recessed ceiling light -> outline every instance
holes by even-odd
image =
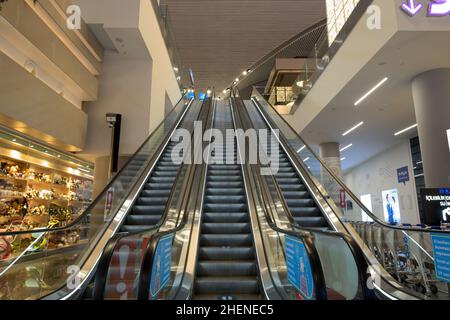
[[[14,142],[18,141],[14,138],[14,139],[11,140]]]
[[[344,136],[348,135],[350,133],[358,128],[364,124],[364,122],[362,121],[347,131],[342,134]]]
[[[236,77],[235,82],[239,82],[239,78],[237,78]]]
[[[350,144],[346,146],[341,149],[340,148],[340,152],[342,152],[348,149],[354,145],[352,144]]]
[[[223,93],[226,94],[227,92],[226,88],[224,91],[223,89]]]
[[[343,157],[339,160],[343,161],[346,160],[346,157]]]
[[[396,136],[401,135],[401,134],[413,129],[417,127],[418,125],[419,124],[416,124],[412,125],[404,129],[399,131],[394,134]]]
[[[357,106],[369,96],[380,87],[389,79],[387,77],[382,80],[376,85],[357,101],[356,101],[354,105]]]
[[[34,148],[34,145],[30,145],[30,148]]]
[[[241,73],[245,76],[248,74],[248,71],[246,70]]]

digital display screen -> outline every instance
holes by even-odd
[[[422,207],[425,221],[423,222],[430,226],[438,226],[442,223],[450,223],[450,189],[444,188],[425,188],[420,190],[422,201]]]

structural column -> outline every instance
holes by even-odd
[[[340,155],[340,147],[339,143],[333,142],[329,142],[327,143],[322,143],[320,146],[320,155],[322,159],[329,168],[340,178],[342,178],[342,173]],[[321,181],[324,186],[328,192],[330,196],[335,202],[336,204],[340,205],[340,187],[336,183],[330,176],[327,172],[321,171]]]
[[[342,177],[342,173],[340,155],[340,147],[339,143],[334,142],[330,142],[328,143],[324,143],[320,145],[320,155],[321,157],[328,166],[335,174],[341,178]]]
[[[450,155],[447,137],[447,130],[450,129],[450,68],[438,69],[425,72],[413,79],[412,84],[413,97],[416,116],[423,163],[426,187],[431,188],[439,188],[450,187]]]

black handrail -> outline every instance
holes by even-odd
[[[99,199],[105,194],[116,181],[123,171],[126,169],[130,162],[134,160],[134,158],[142,149],[158,130],[158,129],[164,125],[164,119],[158,126],[146,139],[132,156],[125,163],[121,168],[114,176],[111,180],[103,189],[95,199],[89,205],[82,214],[69,224],[63,227],[53,228],[38,228],[29,230],[25,230],[9,232],[1,232],[0,237],[7,236],[12,236],[25,234],[38,233],[55,232],[62,231],[70,229],[81,222],[90,212],[98,203]],[[172,132],[179,122],[180,117],[174,124],[169,132],[164,139],[164,142],[170,136],[170,132]],[[184,95],[177,103],[171,111],[166,118],[175,112],[176,107],[185,97]],[[188,109],[191,105],[193,101],[192,98],[187,105]],[[134,185],[130,187],[130,193],[133,188]],[[162,144],[158,149],[158,151],[162,148]],[[150,158],[148,163],[152,162]],[[148,164],[147,165],[142,168],[147,168]],[[184,112],[179,117],[183,116]],[[160,152],[156,152],[155,155],[156,155]]]
[[[300,230],[312,234],[320,234],[333,237],[340,238],[347,244],[352,254],[358,269],[358,276],[364,299],[369,299],[373,298],[373,294],[371,294],[367,287],[368,279],[370,278],[367,271],[369,266],[360,247],[359,247],[354,239],[348,235],[340,232],[323,230],[318,230],[298,225],[295,221],[284,197],[276,176],[272,175],[271,178],[274,182],[274,187],[276,188],[276,192],[281,203],[283,210],[287,217],[291,225]],[[247,124],[251,123],[250,117],[247,109],[241,99],[236,99],[242,107],[238,109],[241,110],[245,118]],[[260,176],[258,178],[262,180]]]
[[[450,233],[450,231],[444,230],[425,229],[412,227],[404,227],[392,225],[386,223],[380,219],[369,210],[367,208],[329,167],[324,162],[299,135],[286,120],[284,117],[282,117],[276,109],[268,103],[267,103],[270,107],[282,120],[290,129],[296,136],[306,147],[313,156],[321,165],[333,178],[339,185],[339,186],[345,190],[356,204],[370,217],[377,223],[382,225],[387,228],[405,231],[425,232],[426,233],[436,232],[445,233]],[[258,106],[258,108],[266,117],[273,127],[278,127],[273,121],[270,115],[268,115],[264,109]],[[291,149],[293,148],[286,141],[284,144],[286,148]],[[259,101],[252,99],[252,100],[257,106],[259,103]],[[287,139],[283,136],[280,136],[280,138]],[[262,96],[261,98],[265,100]]]
[[[168,215],[170,207],[166,206],[163,215],[158,223],[154,226],[148,229],[127,233],[118,234],[113,237],[109,240],[101,257],[97,269],[97,273],[94,286],[94,291],[93,300],[104,300],[104,290],[106,285],[109,268],[116,247],[121,240],[125,238],[146,234],[153,231],[158,230],[167,220]],[[167,203],[171,203],[174,195],[174,190],[173,190],[178,183],[181,177],[182,168],[180,168],[177,174],[172,187]],[[203,105],[207,102],[205,100],[202,105],[201,110],[198,115],[198,119],[202,119],[204,115],[203,115],[202,111],[206,109]],[[192,135],[193,128],[191,132]]]

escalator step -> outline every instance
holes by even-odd
[[[295,222],[299,225],[303,227],[308,227],[315,228],[328,226],[327,225],[325,218],[321,216],[322,217],[294,217]]]
[[[203,246],[226,247],[235,247],[252,246],[252,239],[251,234],[201,234],[200,239],[200,245]]]
[[[132,209],[132,214],[140,214],[144,215],[149,214],[163,214],[165,210],[166,205],[134,205]]]
[[[168,197],[144,197],[142,196],[135,202],[139,205],[166,205],[168,200]]]
[[[249,262],[247,261],[200,261],[197,265],[197,276],[206,276],[210,277],[219,276],[257,276],[257,269],[256,265],[254,261]]]
[[[241,234],[250,233],[251,231],[251,227],[249,223],[219,223],[203,222],[202,225],[201,229],[204,234]]]
[[[259,289],[258,278],[249,276],[247,277],[198,277],[195,282],[195,289],[194,289],[196,293],[205,294],[205,293],[209,294],[213,293],[228,294],[240,293],[249,294],[255,294],[259,293]]]
[[[204,212],[204,222],[217,222],[215,223],[228,222],[232,223],[235,222],[248,222],[249,218],[247,212],[222,212],[218,213],[214,212]]]
[[[306,207],[313,207],[315,204],[313,200],[311,199],[293,198],[289,198],[291,199],[286,199],[286,201],[289,207],[301,207],[299,206]]]
[[[255,259],[255,255],[253,247],[232,247],[228,248],[220,247],[199,247],[199,259],[202,260],[251,260]]]
[[[320,210],[316,207],[289,207],[289,209],[294,217],[310,217],[321,216],[321,214]]]
[[[230,195],[207,195],[206,197],[206,201],[212,203],[245,203],[245,196],[241,195],[233,195],[235,196]],[[227,192],[224,192],[224,194],[227,194]]]
[[[227,204],[213,203],[206,203],[204,206],[204,210],[208,211],[209,212],[224,212],[228,211],[237,212],[246,212],[247,208],[245,204],[243,203],[231,203]]]
[[[162,215],[135,215],[134,214],[127,216],[127,217],[126,221],[127,225],[156,225],[159,221]]]

